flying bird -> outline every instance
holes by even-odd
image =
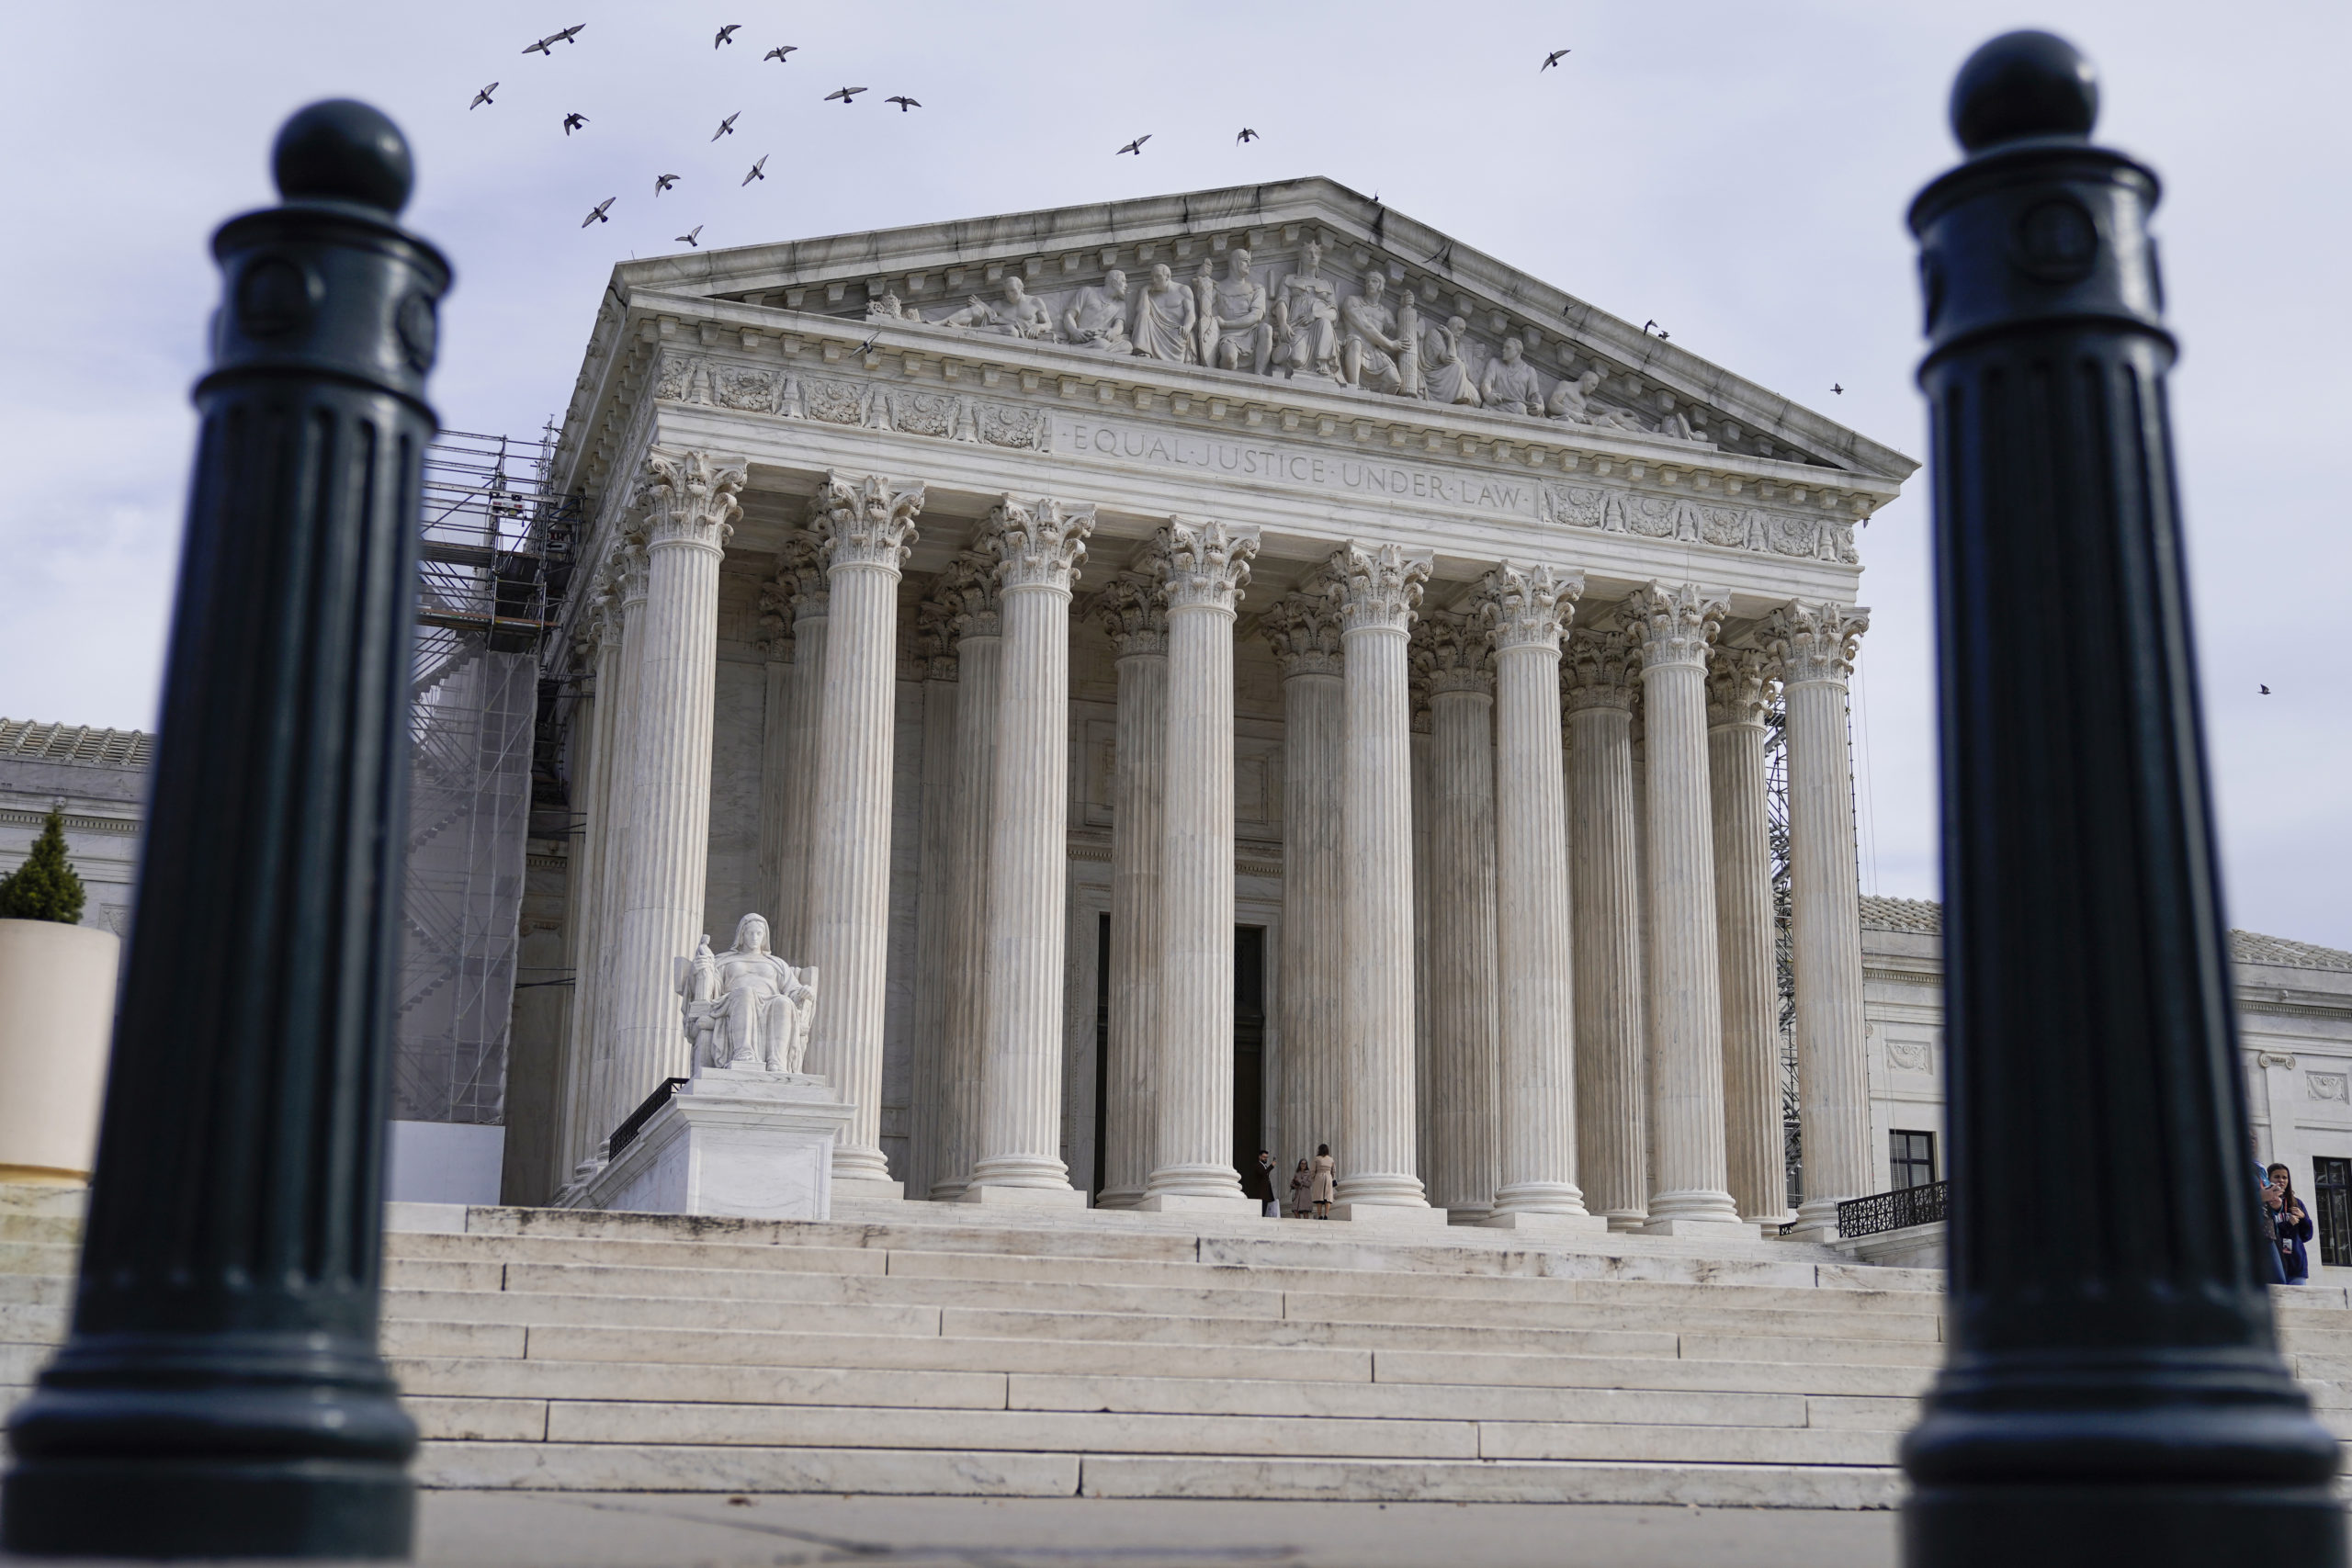
[[[855,95],[869,90],[865,87],[844,87],[826,96],[824,101],[841,100],[846,106],[852,103]]]
[[[895,96],[884,101],[899,106],[902,114],[915,107],[922,107],[919,101],[906,96]]]
[[[698,242],[697,237],[703,225],[697,225],[686,233],[675,237],[676,242],[685,243],[693,247],[698,248]]]
[[[469,107],[469,110],[486,104],[492,104],[494,107],[494,101],[492,96],[500,85],[499,82],[493,82],[479,91]]]
[[[740,118],[741,110],[725,118],[710,141],[715,141],[724,135],[733,133],[735,120]]]
[[[1657,323],[1654,319],[1646,321],[1643,330],[1645,335],[1655,329],[1657,336],[1662,341],[1668,340],[1670,334]]]
[[[607,211],[616,198],[607,197],[594,207],[580,227],[583,229],[595,222],[609,222]]]
[[[854,355],[863,355],[873,350],[878,343],[879,332],[873,334],[854,351]]]
[[[1832,390],[1834,395],[1842,395],[1843,389],[1842,385],[1833,383]]]
[[[656,194],[657,197],[676,183],[680,176],[674,174],[657,175],[656,186]]]
[[[1539,68],[1539,72],[1555,68],[1567,53],[1572,52],[1572,49],[1561,49],[1550,52]]]
[[[763,165],[768,155],[764,154],[752,166],[741,184],[746,187],[754,179],[764,180]]]
[[[715,50],[722,44],[730,44],[733,40],[732,35],[739,30],[741,24],[730,24],[720,27],[716,34],[713,46]]]
[[[2272,694],[2269,687],[2266,684],[2259,684],[2258,689],[2259,694]]]
[[[564,131],[567,137],[576,129],[583,127],[588,122],[585,116],[576,113],[569,113],[564,116],[562,123]]]
[[[799,46],[779,46],[768,51],[763,58],[763,62],[767,60],[774,60],[788,64],[788,55],[797,50]]]
[[[1245,127],[1238,134],[1236,140],[1238,144],[1245,144],[1255,140],[1261,139],[1260,134],[1253,130]]]
[[[583,28],[585,24],[571,27],[543,38],[524,49],[523,53],[539,52],[551,58],[551,46],[558,42],[576,42],[577,36]]]
[[[1120,148],[1114,155],[1134,154],[1139,156],[1144,143],[1152,139],[1149,133]]]

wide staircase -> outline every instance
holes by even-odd
[[[384,1348],[425,1439],[417,1472],[427,1485],[455,1488],[1643,1503],[1875,1508],[1896,1498],[1895,1443],[1940,1355],[1939,1273],[1856,1266],[1827,1247],[1615,1236],[1555,1241],[1457,1229],[1412,1236],[1336,1224],[1098,1214],[1075,1226],[982,1212],[885,1206],[802,1224],[394,1205],[387,1238]],[[67,1322],[79,1194],[0,1188],[0,1408],[20,1398]],[[2312,1290],[2281,1307],[2287,1343],[2333,1424],[2352,1430],[2334,1380],[2352,1366],[2352,1314],[2342,1290]]]

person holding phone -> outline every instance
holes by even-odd
[[[2306,1245],[2314,1235],[2314,1225],[2307,1211],[2291,1189],[2291,1173],[2286,1165],[2275,1163],[2267,1168],[2268,1183],[2264,1190],[2264,1201],[2271,1224],[2285,1282],[2294,1284],[2306,1282],[2310,1274]]]

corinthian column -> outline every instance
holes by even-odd
[[[1113,795],[1110,993],[1104,1104],[1104,1190],[1095,1197],[1097,1207],[1133,1207],[1141,1198],[1156,1162],[1156,1074],[1161,1052],[1162,870],[1167,847],[1163,815],[1169,716],[1169,624],[1162,581],[1165,548],[1148,557],[1144,574],[1114,579],[1098,598],[1097,610],[1116,654],[1117,705]]]
[[[940,1070],[938,1153],[928,1196],[934,1201],[954,1201],[967,1189],[978,1147],[984,1070],[989,973],[986,921],[990,837],[992,833],[1001,645],[996,565],[985,524],[971,550],[950,561],[936,594],[949,612],[949,631],[957,650],[959,695],[954,741],[954,786],[946,857],[944,982],[946,1004]]]
[[[1581,575],[1542,565],[1521,568],[1506,561],[1488,577],[1485,607],[1494,627],[1497,667],[1497,782],[1500,1097],[1500,1179],[1488,1224],[1549,1229],[1605,1230],[1606,1219],[1588,1214],[1577,1178],[1574,987],[1570,925],[1570,884],[1559,691],[1560,637],[1584,581]]]
[[[1260,621],[1283,675],[1284,700],[1283,878],[1279,991],[1280,1099],[1273,1146],[1286,1172],[1295,1158],[1340,1135],[1343,1014],[1342,827],[1344,693],[1342,676],[1340,580],[1326,568],[1274,604]]]
[[[993,536],[1001,597],[1002,661],[987,912],[989,984],[981,1126],[978,1157],[962,1201],[1084,1204],[1086,1195],[1070,1188],[1060,1149],[1067,857],[1069,631],[1072,584],[1094,521],[1092,511],[1046,499],[1025,503],[1008,498],[996,509]]]
[[[575,1188],[595,1173],[608,1134],[633,1106],[616,1108],[618,1051],[616,1021],[622,1000],[619,973],[622,914],[628,884],[628,846],[627,822],[644,716],[639,699],[649,572],[641,533],[631,533],[616,547],[612,562],[617,583],[619,639],[608,719],[611,728],[610,778],[604,790],[605,815],[599,829],[603,844],[597,870],[597,939],[589,1010],[587,1122],[574,1176]]]
[[[812,535],[790,538],[780,552],[776,581],[792,623],[792,661],[786,677],[783,773],[778,791],[777,858],[779,879],[774,896],[775,914],[771,921],[774,950],[796,963],[807,963],[808,896],[823,703],[825,654],[829,619],[829,591],[820,537]]]
[[[1780,663],[1786,703],[1791,844],[1791,898],[1803,1193],[1797,1235],[1835,1235],[1837,1202],[1868,1193],[1872,1189],[1855,830],[1847,686],[1860,636],[1869,626],[1866,609],[1799,600],[1775,611],[1766,625],[1770,649]]]
[[[916,908],[916,1014],[912,1050],[908,1163],[900,1177],[910,1195],[926,1195],[941,1178],[946,1022],[952,983],[948,976],[948,890],[955,805],[960,788],[956,771],[955,742],[959,691],[952,608],[934,594],[917,606],[916,652],[924,671]]]
[[[1632,715],[1640,660],[1625,632],[1578,630],[1569,637],[1564,672],[1565,702],[1571,736],[1571,900],[1576,924],[1573,945],[1579,1173],[1587,1205],[1617,1230],[1638,1229],[1646,1217],[1645,1025],[1639,851],[1633,761]]]
[[[1342,577],[1344,679],[1343,899],[1344,984],[1341,1138],[1334,1149],[1340,1172],[1336,1216],[1368,1221],[1410,1219],[1442,1221],[1442,1211],[1430,1210],[1415,1168],[1416,1111],[1413,1031],[1417,953],[1413,919],[1408,632],[1431,565],[1427,556],[1409,557],[1393,544],[1369,548],[1351,544],[1333,559]]]
[[[1721,1006],[1710,792],[1707,776],[1705,672],[1709,647],[1727,604],[1694,586],[1653,584],[1628,597],[1627,609],[1642,637],[1647,784],[1651,1029],[1654,1042],[1648,1089],[1657,1179],[1647,1204],[1651,1234],[1750,1234],[1727,1191]]]
[[[1234,782],[1232,634],[1236,602],[1248,581],[1259,532],[1180,516],[1166,527],[1169,656],[1160,998],[1163,1021],[1157,1070],[1155,1162],[1141,1207],[1152,1210],[1214,1209],[1252,1213],[1232,1164],[1234,958]]]
[[[1730,1193],[1744,1218],[1776,1226],[1786,1217],[1786,1179],[1782,1133],[1777,980],[1764,719],[1771,682],[1769,656],[1752,649],[1717,649],[1707,675],[1709,773],[1712,798],[1724,1052],[1727,1169]]]
[[[877,475],[855,479],[830,473],[819,496],[830,604],[804,944],[818,975],[819,999],[808,1055],[808,1070],[829,1077],[836,1092],[853,1107],[849,1134],[833,1149],[833,1181],[860,1183],[842,1195],[899,1196],[878,1142],[887,953],[897,602],[900,570],[925,494],[920,484],[899,490]]]
[[[618,562],[611,562],[600,576],[585,619],[594,685],[575,716],[575,734],[580,739],[572,773],[574,809],[581,823],[569,865],[570,935],[574,981],[558,1098],[560,1122],[554,1141],[548,1190],[557,1192],[570,1182],[580,1161],[593,1156],[605,1131],[593,1118],[594,1069],[596,1061],[595,1007],[602,968],[604,864],[606,854],[621,702],[619,663],[621,625]]]
[[[1490,637],[1485,626],[1463,614],[1439,610],[1423,615],[1408,641],[1410,658],[1429,693],[1430,721],[1430,855],[1426,872],[1430,924],[1425,935],[1428,1033],[1422,1079],[1429,1100],[1422,1108],[1430,1201],[1459,1223],[1481,1219],[1493,1204],[1499,1170],[1497,1037],[1495,672]]]
[[[764,676],[758,814],[758,857],[754,896],[763,915],[775,907],[775,894],[781,888],[786,792],[792,750],[790,731],[792,695],[793,615],[791,585],[780,574],[759,586],[755,649],[763,657]],[[775,939],[771,917],[771,942]]]
[[[704,924],[719,566],[746,476],[745,464],[700,452],[656,449],[648,457],[648,581],[635,706],[636,747],[625,822],[625,871],[616,974],[614,1109],[622,1116],[663,1079],[685,1072],[688,1054],[671,983],[673,959],[694,952]]]

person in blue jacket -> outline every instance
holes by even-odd
[[[2291,1190],[2291,1173],[2285,1164],[2273,1164],[2267,1168],[2268,1183],[2264,1190],[2264,1201],[2272,1228],[2285,1282],[2298,1284],[2307,1281],[2309,1270],[2306,1245],[2314,1235],[2314,1225],[2304,1206]]]

